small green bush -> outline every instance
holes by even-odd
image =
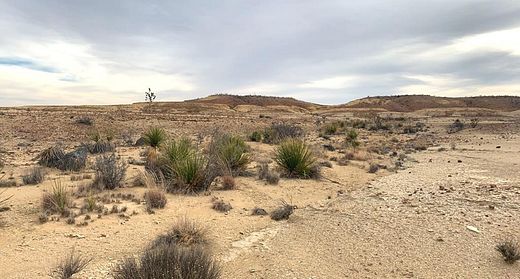
[[[262,133],[258,131],[254,131],[249,137],[250,141],[255,142],[261,142],[262,140]]]
[[[143,138],[145,143],[151,147],[156,148],[160,147],[164,142],[166,139],[167,135],[164,129],[156,127],[152,127],[148,131],[144,133]]]
[[[248,153],[248,147],[246,143],[239,137],[231,135],[223,135],[218,137],[215,142],[216,146],[215,148],[217,153],[218,158],[224,173],[234,175],[238,175],[242,173],[246,168],[250,160],[250,157]]]
[[[315,176],[314,166],[316,160],[310,149],[303,141],[295,139],[290,139],[282,143],[277,147],[276,152],[275,160],[278,165],[285,171],[285,175],[289,177],[310,178]]]
[[[346,143],[347,147],[355,148],[359,146],[360,144],[358,140],[358,134],[356,130],[352,129],[346,132]]]
[[[304,134],[303,129],[297,126],[289,124],[282,123],[280,124],[274,124],[269,127],[265,129],[263,136],[263,141],[270,144],[274,143],[278,143],[290,138],[301,138]]]

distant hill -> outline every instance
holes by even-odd
[[[213,104],[226,105],[232,108],[242,105],[247,106],[257,106],[262,107],[275,106],[296,107],[306,109],[308,110],[317,108],[322,106],[317,104],[301,101],[293,98],[287,97],[259,96],[261,95],[243,95],[245,96],[222,94],[216,94],[218,95],[213,95],[203,98],[185,101],[185,103],[194,103]]]
[[[469,108],[476,108],[489,109],[499,111],[511,111],[520,110],[520,97],[514,96],[492,96],[470,97],[439,97],[424,95],[405,95],[401,96],[368,97],[352,101],[338,107],[346,108],[381,109],[396,112],[411,112],[426,109]]]

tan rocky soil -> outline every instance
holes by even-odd
[[[323,168],[324,178],[318,181],[308,180],[282,179],[277,187],[268,185],[254,177],[237,177],[238,190],[228,191],[214,189],[206,195],[188,196],[168,194],[167,207],[147,215],[144,205],[122,200],[116,205],[129,207],[125,215],[112,214],[98,218],[92,213],[93,221],[84,227],[65,224],[64,220],[38,224],[41,194],[52,187],[52,180],[58,178],[72,189],[91,180],[71,181],[71,174],[49,169],[45,182],[35,186],[8,187],[5,194],[14,196],[8,203],[10,211],[0,212],[0,219],[4,224],[0,229],[0,278],[50,278],[49,273],[59,260],[73,248],[93,260],[88,268],[74,278],[110,278],[110,271],[124,258],[138,254],[153,238],[169,229],[177,219],[187,217],[206,225],[212,242],[211,249],[223,268],[223,278],[520,278],[520,264],[506,265],[494,248],[497,242],[509,236],[518,237],[520,201],[520,143],[518,123],[515,118],[499,116],[482,121],[479,128],[446,135],[445,127],[453,118],[422,118],[432,128],[424,136],[387,134],[363,131],[360,136],[365,154],[363,161],[351,161],[346,167],[332,161],[333,168]],[[8,110],[0,117],[1,143],[7,163],[5,173],[20,184],[20,176],[34,164],[34,157],[42,150],[61,140],[69,150],[85,140],[92,129],[111,129],[119,135],[129,132],[134,138],[151,125],[162,125],[173,135],[185,134],[208,141],[207,136],[217,127],[243,134],[264,127],[274,121],[287,121],[301,125],[309,131],[307,141],[318,148],[326,141],[317,137],[316,122],[324,120],[321,116],[303,112],[283,113],[266,111],[272,118],[260,118],[256,115],[232,112],[191,114],[183,112],[145,115],[127,108],[109,109],[97,108],[95,128],[74,125],[73,118],[88,112],[87,108],[54,111],[50,109]],[[377,174],[369,174],[366,170],[369,160],[390,166],[395,158],[368,152],[369,146],[379,146],[396,142],[403,147],[408,139],[417,142],[426,138],[439,144],[419,153],[410,154],[403,171],[380,170]],[[299,207],[288,221],[275,222],[268,217],[250,216],[250,210],[257,205],[270,211],[279,205],[283,199]],[[145,190],[141,187],[131,187],[133,177],[143,170],[143,166],[129,165],[125,188],[106,193],[130,193],[140,198]],[[248,170],[255,172],[256,162],[272,158],[273,145],[249,143],[254,159]],[[233,208],[227,215],[210,209],[213,195],[232,203]],[[116,149],[122,160],[137,159],[143,148],[124,146]],[[319,150],[321,160],[340,157],[342,153]],[[331,120],[352,112],[325,113]],[[342,137],[332,137],[331,142],[341,144]]]

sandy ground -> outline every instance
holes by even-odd
[[[124,216],[113,214],[98,219],[95,213],[88,226],[82,227],[65,224],[63,220],[38,224],[41,194],[52,187],[52,179],[58,178],[72,189],[91,180],[70,181],[71,174],[50,170],[45,182],[35,186],[8,187],[6,194],[14,196],[8,203],[10,210],[0,213],[4,225],[0,228],[0,278],[49,278],[50,269],[72,249],[94,259],[86,270],[74,278],[110,278],[109,273],[121,259],[138,254],[153,239],[181,218],[187,217],[207,226],[212,243],[212,251],[223,268],[223,278],[520,278],[520,264],[506,265],[494,249],[497,242],[509,236],[518,237],[520,187],[518,170],[520,162],[520,128],[515,124],[496,123],[491,119],[481,127],[448,136],[442,128],[453,119],[428,119],[428,123],[433,126],[431,135],[440,144],[423,152],[411,154],[405,169],[394,172],[382,170],[375,174],[367,174],[365,161],[355,162],[343,167],[332,161],[333,167],[323,169],[326,180],[305,180],[281,179],[279,186],[271,186],[253,177],[237,177],[238,189],[230,191],[213,190],[205,195],[189,196],[168,194],[168,206],[152,215],[146,213],[144,205],[122,200],[116,205],[129,207]],[[88,131],[71,123],[69,116],[59,118],[51,129],[35,128],[36,132],[25,126],[30,120],[36,128],[49,122],[54,112],[35,115],[11,113],[0,119],[4,149],[9,163],[4,172],[17,180],[34,162],[34,157],[44,148],[57,141],[64,141],[65,146],[71,148],[86,137]],[[257,122],[256,116],[233,115],[224,117],[188,116],[197,119],[199,126],[191,130],[192,123],[165,115],[161,123],[174,134],[193,134],[209,130],[217,124],[244,130],[267,124],[267,119]],[[288,221],[275,222],[268,217],[250,216],[250,210],[256,205],[272,211],[283,199],[299,207]],[[146,119],[124,120],[127,116],[124,111],[99,121],[119,132],[131,130],[137,134],[149,125]],[[248,142],[257,161],[272,157],[273,146]],[[211,210],[211,199],[214,195],[232,203],[233,208],[227,215]],[[279,119],[296,121],[312,128],[316,117],[305,115],[299,118],[289,114],[278,115]],[[141,148],[118,147],[122,160],[137,158]],[[140,198],[146,189],[127,187],[106,193],[130,193]],[[388,135],[362,134],[364,144],[384,140]],[[131,185],[132,178],[142,170],[141,166],[130,165],[126,185]],[[369,159],[383,162],[391,159],[372,153]],[[336,152],[321,152],[322,160],[340,155]],[[322,144],[323,140],[311,134],[309,143]],[[255,171],[254,161],[249,167],[251,172]],[[469,230],[468,225],[477,228],[478,232]],[[451,143],[456,143],[456,150],[451,150]],[[394,136],[403,139],[415,136]],[[75,138],[66,137],[73,133]]]

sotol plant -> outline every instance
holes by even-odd
[[[291,139],[282,143],[277,147],[276,152],[275,160],[278,165],[285,171],[285,175],[289,177],[305,178],[309,178],[314,177],[315,173],[315,159],[310,149],[303,141],[295,139]]]

